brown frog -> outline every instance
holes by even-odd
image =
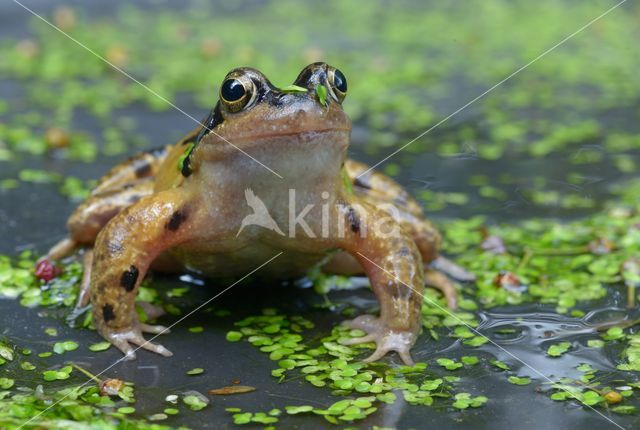
[[[324,63],[314,63],[303,69],[292,86],[280,89],[272,85],[261,72],[247,67],[231,70],[221,85],[219,100],[204,123],[177,143],[137,155],[112,169],[68,219],[69,237],[52,248],[47,257],[56,261],[80,246],[89,247],[84,256],[85,272],[78,307],[91,301],[95,325],[102,336],[131,358],[135,357],[132,344],[166,356],[173,355],[164,346],[146,341],[142,333],[164,333],[165,327],[140,323],[135,308],[137,288],[149,269],[174,272],[186,270],[210,277],[240,277],[259,267],[260,274],[285,279],[300,277],[320,264],[325,272],[352,275],[365,273],[380,304],[380,317],[364,315],[346,323],[368,333],[350,343],[376,342],[377,348],[367,361],[377,360],[390,351],[396,351],[406,364],[412,363],[410,350],[420,332],[422,293],[425,283],[443,291],[450,307],[455,307],[456,292],[452,282],[434,267],[464,280],[473,276],[438,255],[441,237],[434,227],[423,216],[421,208],[393,179],[369,170],[368,166],[346,158],[352,124],[341,106],[348,90],[344,73]]]

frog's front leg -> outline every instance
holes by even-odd
[[[363,330],[368,333],[364,337],[352,339],[347,344],[354,344],[374,341],[377,346],[375,352],[364,361],[374,361],[395,350],[406,364],[414,363],[409,352],[421,329],[421,317],[422,292],[424,288],[424,274],[421,256],[412,237],[388,214],[355,197],[351,197],[350,201],[338,204],[338,221],[344,221],[341,231],[340,247],[354,256],[365,270],[380,305],[380,314],[378,318],[368,315],[361,316],[346,323],[350,327]]]
[[[152,262],[161,252],[190,239],[193,231],[191,226],[196,215],[195,211],[191,210],[186,197],[176,189],[169,189],[144,198],[118,214],[100,232],[95,242],[91,283],[91,301],[93,308],[94,323],[100,334],[124,353],[129,360],[135,358],[132,344],[169,357],[172,353],[163,346],[147,342],[141,333],[163,333],[167,330],[161,326],[153,326],[140,323],[135,308],[135,301],[138,288]]]

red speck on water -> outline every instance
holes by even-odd
[[[47,282],[53,279],[63,272],[63,271],[54,264],[48,260],[44,259],[39,261],[36,265],[35,270],[35,276],[43,281]]]

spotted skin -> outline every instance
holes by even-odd
[[[135,358],[134,345],[167,356],[172,353],[161,345],[145,341],[144,333],[166,333],[166,327],[141,323],[135,310],[137,290],[150,268],[175,271],[190,269],[206,276],[238,279],[258,267],[262,276],[278,278],[296,278],[326,261],[327,255],[338,253],[334,260],[366,274],[380,305],[380,317],[364,315],[346,323],[368,333],[350,343],[375,342],[378,348],[367,360],[376,360],[395,350],[406,364],[412,363],[410,350],[420,331],[420,309],[425,279],[443,284],[427,265],[439,256],[440,235],[423,216],[420,206],[391,178],[372,172],[357,178],[368,166],[346,159],[352,124],[340,105],[345,96],[332,80],[340,72],[325,63],[314,63],[304,68],[293,84],[307,90],[293,92],[277,89],[257,70],[246,68],[233,69],[224,80],[235,80],[242,85],[244,93],[233,105],[222,96],[200,128],[194,130],[177,143],[133,157],[112,170],[69,218],[70,236],[51,249],[50,258],[61,258],[79,245],[93,246],[84,259],[87,269],[80,305],[90,296],[96,329],[129,358]],[[256,208],[266,207],[273,221],[288,234],[250,224],[241,231],[242,221]],[[303,223],[289,217],[291,204],[300,209],[310,207]],[[327,98],[321,102],[318,97],[317,85],[327,88]],[[262,206],[251,205],[246,195],[258,197]],[[346,171],[353,186],[346,186],[342,173]],[[391,230],[385,232],[377,228],[380,221]]]

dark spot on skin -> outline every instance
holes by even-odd
[[[411,255],[411,251],[408,247],[404,246],[400,248],[400,249],[398,252],[398,256],[401,257],[406,257],[410,255]]]
[[[132,195],[134,196],[130,196],[128,200],[129,203],[134,203],[140,200],[141,196],[137,195]]]
[[[357,233],[361,232],[360,231],[360,220],[358,215],[354,209],[350,205],[347,209],[347,219],[350,225],[352,232]]]
[[[132,292],[135,287],[136,282],[138,278],[139,272],[135,266],[131,265],[129,270],[123,272],[120,281],[120,285],[128,292]]]
[[[137,178],[141,178],[146,177],[150,175],[152,170],[151,165],[147,160],[138,160],[138,161],[134,163],[134,169],[135,175]]]
[[[354,186],[366,189],[371,189],[371,185],[367,182],[365,182],[357,177],[356,177],[353,182]]]
[[[115,314],[113,308],[113,306],[109,304],[105,305],[104,305],[102,309],[104,322],[107,323],[115,319]]]
[[[177,231],[182,223],[187,219],[187,215],[184,211],[180,210],[177,210],[177,211],[173,213],[170,219],[165,226],[166,229],[170,231]]]
[[[101,291],[101,293],[105,291],[107,287],[105,283],[100,283],[97,288],[100,293]]]

